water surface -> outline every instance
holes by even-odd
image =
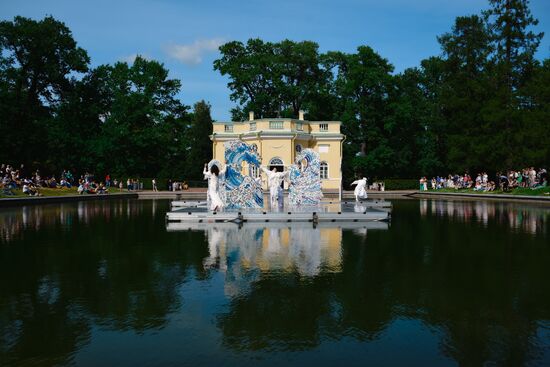
[[[550,211],[548,207],[494,202],[418,200],[395,200],[391,224],[351,228],[303,225],[253,226],[216,225],[204,231],[181,231],[166,227],[164,216],[169,207],[169,201],[126,200],[107,202],[88,202],[0,209],[0,365],[17,366],[77,365],[82,366],[114,365],[118,366],[239,365],[333,366],[338,365],[415,366],[550,365]]]

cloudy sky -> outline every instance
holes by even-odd
[[[436,36],[449,30],[456,16],[478,13],[487,7],[487,0],[342,0],[338,1],[318,0],[314,1],[284,0],[280,1],[154,0],[95,0],[89,1],[67,0],[0,0],[0,19],[12,19],[16,14],[38,19],[50,14],[67,24],[80,46],[89,52],[94,66],[119,61],[131,61],[138,54],[163,62],[174,77],[182,80],[183,89],[180,97],[188,106],[201,99],[211,102],[213,119],[224,120],[229,118],[229,109],[234,105],[229,99],[226,79],[212,69],[212,61],[218,57],[217,47],[225,41],[234,40],[244,41],[257,37],[270,41],[278,41],[284,39],[317,41],[322,51],[333,50],[352,52],[360,45],[369,45],[394,65],[397,71],[418,65],[421,59],[440,53]],[[550,57],[550,0],[531,0],[531,9],[540,22],[537,30],[547,33],[538,52],[538,58]]]

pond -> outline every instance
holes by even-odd
[[[421,200],[394,200],[391,224],[344,226],[282,225],[214,225],[204,230],[180,230],[166,227],[165,215],[171,204],[166,200],[123,200],[117,201],[85,202],[0,209],[0,366],[78,365],[155,366],[190,365],[194,366],[335,365],[413,366],[550,365],[550,207],[494,202]]]

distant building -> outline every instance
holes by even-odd
[[[341,186],[341,180],[342,144],[345,137],[340,131],[341,121],[308,121],[303,119],[302,111],[298,119],[286,118],[270,118],[254,119],[254,113],[250,112],[249,120],[242,122],[214,122],[211,138],[213,145],[213,158],[225,163],[223,142],[235,139],[239,139],[251,145],[255,145],[262,159],[262,163],[269,169],[275,167],[280,171],[284,170],[294,162],[296,156],[302,149],[309,148],[313,149],[320,154],[321,164],[321,180],[323,190],[338,190]],[[255,168],[244,165],[243,171],[256,177],[260,174]]]

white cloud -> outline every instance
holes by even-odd
[[[224,44],[224,40],[220,38],[209,39],[197,40],[192,44],[182,45],[175,44],[166,47],[166,53],[171,57],[188,65],[196,65],[201,63],[204,54],[217,51],[220,45]]]

